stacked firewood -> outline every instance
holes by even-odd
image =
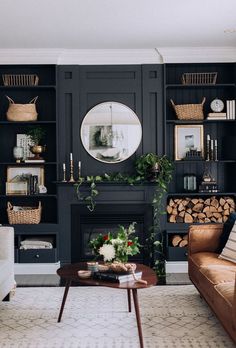
[[[182,236],[178,234],[174,235],[173,236],[171,239],[171,245],[175,247],[187,247],[188,243],[188,234],[182,235]]]
[[[235,211],[235,203],[233,198],[229,197],[219,197],[213,196],[205,199],[203,198],[171,198],[167,206],[168,221],[172,223],[209,223],[214,222],[221,223],[227,220],[230,213]]]

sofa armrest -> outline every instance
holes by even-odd
[[[191,225],[189,228],[189,235],[188,254],[190,255],[194,253],[201,252],[216,252],[219,246],[220,238],[221,233],[222,235],[223,228],[223,224],[202,224],[200,225]]]
[[[13,264],[14,262],[14,228],[12,227],[0,227],[0,259],[4,260],[8,259],[6,260],[12,261]]]

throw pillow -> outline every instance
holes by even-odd
[[[219,253],[221,253],[226,244],[227,241],[229,237],[231,231],[233,227],[236,220],[236,212],[234,212],[230,214],[228,220],[224,223],[223,230],[223,231],[220,237],[220,242],[219,247],[217,251]]]
[[[236,263],[236,221],[231,231],[227,242],[222,252],[219,256],[219,258],[223,259]]]

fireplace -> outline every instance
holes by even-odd
[[[136,234],[139,238],[139,242],[143,247],[145,245],[145,241],[148,235],[148,230],[150,226],[150,221],[152,221],[152,210],[150,205],[145,204],[135,205],[132,204],[114,205],[101,204],[96,206],[95,212],[90,212],[85,206],[73,205],[71,207],[71,221],[72,225],[71,238],[71,262],[77,262],[84,261],[93,259],[94,257],[88,245],[89,241],[94,238],[100,233],[105,235],[109,232],[116,232],[118,225],[123,225],[126,227],[131,223],[135,221],[136,223]],[[140,254],[130,257],[131,260],[144,263],[147,256],[144,249],[142,246]]]

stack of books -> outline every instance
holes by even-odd
[[[227,100],[226,102],[227,118],[227,119],[234,120],[235,120],[235,100]]]
[[[211,112],[213,113],[209,113],[207,119],[208,120],[226,120],[227,118],[227,113],[225,112]]]
[[[93,275],[94,279],[104,280],[105,281],[119,283],[123,283],[127,282],[134,281],[134,277],[132,273],[128,274],[127,273],[123,274],[124,273],[105,272],[101,272],[97,271],[99,272],[94,272]],[[136,280],[137,279],[141,279],[142,277],[142,272],[134,272]]]

